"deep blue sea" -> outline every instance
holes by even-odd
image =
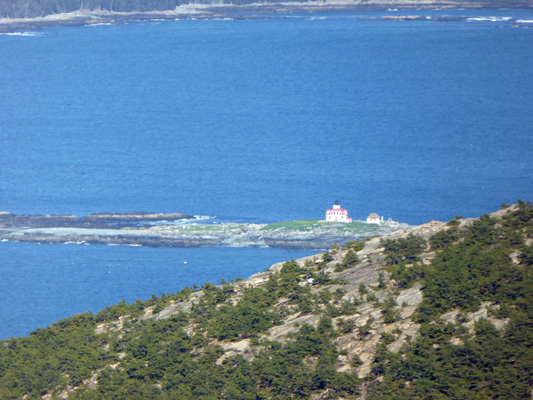
[[[418,11],[367,13],[290,14],[251,20],[233,20],[145,22],[86,27],[60,27],[13,35],[0,35],[0,211],[30,214],[74,214],[80,216],[100,211],[121,212],[141,211],[174,212],[214,216],[223,221],[260,222],[321,218],[336,199],[356,219],[364,219],[371,211],[400,222],[417,224],[433,220],[448,220],[456,215],[471,217],[498,210],[500,204],[533,199],[533,10]],[[75,313],[98,310],[126,298],[128,302],[178,290],[185,286],[249,276],[277,262],[311,253],[265,249],[208,248],[204,249],[156,249],[125,247],[0,243],[0,338],[22,335]],[[361,16],[406,15],[471,17],[461,21],[365,21]]]

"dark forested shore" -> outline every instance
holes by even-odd
[[[405,11],[427,9],[489,9],[512,8],[532,8],[532,3],[528,0],[513,0],[441,1],[427,2],[416,0],[406,2],[379,0],[338,2],[334,1],[318,2],[256,2],[244,0],[228,3],[197,2],[193,4],[179,0],[112,1],[100,0],[83,1],[79,0],[51,1],[44,2],[36,0],[8,0],[0,2],[0,34],[24,30],[41,29],[54,26],[78,26],[104,24],[121,24],[133,20],[149,20],[204,19],[217,19],[221,18],[246,19],[268,18],[268,15],[286,14],[298,12],[308,13],[330,11],[364,11],[398,9]]]

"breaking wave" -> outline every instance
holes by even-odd
[[[33,37],[37,36],[41,36],[45,35],[41,32],[38,32],[28,31],[26,32],[14,32],[0,33],[0,35],[17,36]]]

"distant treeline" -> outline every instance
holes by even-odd
[[[13,18],[46,16],[52,14],[73,12],[79,10],[103,10],[119,12],[148,11],[157,11],[173,9],[186,1],[180,0],[5,0],[0,2],[0,17],[6,17]]]
[[[211,4],[215,5],[223,3],[222,1],[214,0],[197,0],[193,1],[185,0],[2,0],[0,3],[0,17],[15,18],[20,18],[24,17],[29,18],[61,13],[66,13],[81,10],[103,10],[117,12],[142,12],[172,10],[181,5],[193,3],[198,4]],[[252,3],[254,0],[232,0],[226,3],[237,4],[243,4]]]
[[[71,12],[81,10],[91,11],[98,10],[117,12],[144,12],[172,10],[183,4],[209,4],[214,6],[224,4],[242,5],[255,3],[270,4],[280,3],[284,0],[186,0],[0,0],[0,18],[27,18],[44,16],[54,14]],[[532,3],[528,0],[479,0],[475,1],[460,0],[453,3],[459,7],[463,1],[465,7],[515,8],[520,7],[530,8]],[[379,0],[368,0],[358,4],[362,7],[368,6],[376,8],[380,6]],[[392,3],[385,3],[382,7],[387,8],[395,5]],[[435,1],[435,7],[448,3]],[[397,7],[406,7],[398,1]],[[309,0],[296,0],[298,2],[305,3]],[[429,4],[424,2],[425,7]]]

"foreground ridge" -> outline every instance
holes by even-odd
[[[533,290],[533,207],[528,201],[519,203],[473,220],[457,217],[447,223],[433,222],[378,238],[355,241],[314,256],[278,264],[245,280],[206,284],[201,288],[186,288],[176,294],[167,294],[131,304],[120,303],[95,314],[82,314],[32,332],[29,337],[0,341],[0,392],[3,398],[42,398],[97,399],[121,398],[182,399],[304,399],[521,398],[529,397],[533,384],[530,361],[533,356],[532,302]]]

